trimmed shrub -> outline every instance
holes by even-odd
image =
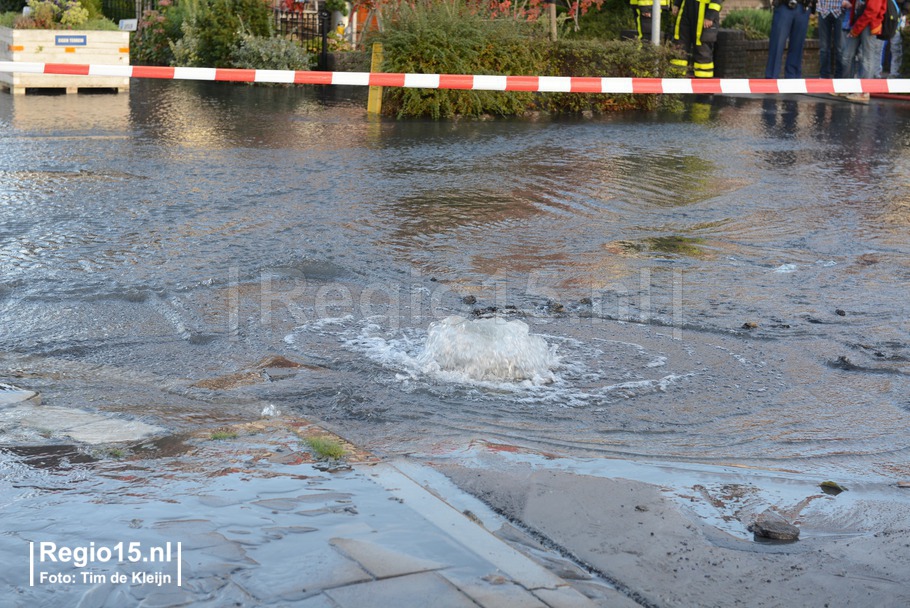
[[[670,64],[670,59],[677,55],[677,51],[667,46],[656,46],[636,40],[619,41],[569,40],[559,42],[551,47],[549,74],[561,76],[592,77],[672,77],[675,69]],[[556,113],[574,113],[587,111],[600,112],[634,109],[655,109],[677,103],[676,97],[656,95],[553,93],[541,95],[541,104],[544,109]]]

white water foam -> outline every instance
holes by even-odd
[[[529,334],[529,325],[519,320],[507,320],[496,317],[472,320],[457,316],[451,316],[430,325],[424,351],[418,358],[418,363],[425,373],[448,372],[462,375],[469,380],[485,382],[517,382],[528,381],[535,385],[548,384],[555,381],[554,369],[560,364],[554,350],[542,337]]]
[[[577,408],[598,407],[648,394],[668,392],[698,374],[694,370],[686,369],[655,375],[655,371],[669,366],[669,357],[646,349],[639,344],[614,340],[602,340],[607,348],[594,347],[565,336],[531,334],[525,322],[498,318],[468,320],[458,316],[431,323],[428,329],[410,328],[391,330],[372,320],[345,329],[338,335],[347,349],[360,354],[393,374],[375,376],[374,381],[395,383],[403,392],[426,390],[447,396],[459,386],[474,398],[491,390],[499,400],[509,394],[508,401],[530,407]]]

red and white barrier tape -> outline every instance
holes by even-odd
[[[352,72],[333,72],[142,66],[37,63],[0,61],[0,72],[32,73],[210,81],[339,85],[478,90],[630,94],[690,94],[863,93],[910,94],[910,79],[699,79],[677,78],[623,78],[418,74]]]

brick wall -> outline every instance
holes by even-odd
[[[714,55],[715,65],[715,77],[724,78],[763,78],[768,56],[769,40],[747,40],[742,30],[719,29]],[[807,39],[804,44],[802,68],[803,77],[817,77],[819,73],[819,48],[817,39]]]
[[[769,40],[747,40],[742,30],[719,28],[714,57],[715,68],[714,75],[719,78],[763,78],[767,61],[769,45]],[[806,39],[804,43],[802,69],[802,76],[808,78],[819,77],[819,44],[817,39]],[[632,30],[624,30],[620,36],[624,39],[633,39],[637,34]],[[905,59],[910,54],[905,52]],[[910,48],[909,44],[903,48]]]

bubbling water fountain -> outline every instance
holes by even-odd
[[[527,324],[518,320],[507,320],[495,317],[469,320],[459,316],[451,316],[430,325],[424,351],[417,360],[425,373],[450,373],[470,381],[495,382],[516,382],[527,381],[537,385],[552,383],[556,379],[553,370],[559,363],[554,347],[550,347],[542,337],[531,335]]]

